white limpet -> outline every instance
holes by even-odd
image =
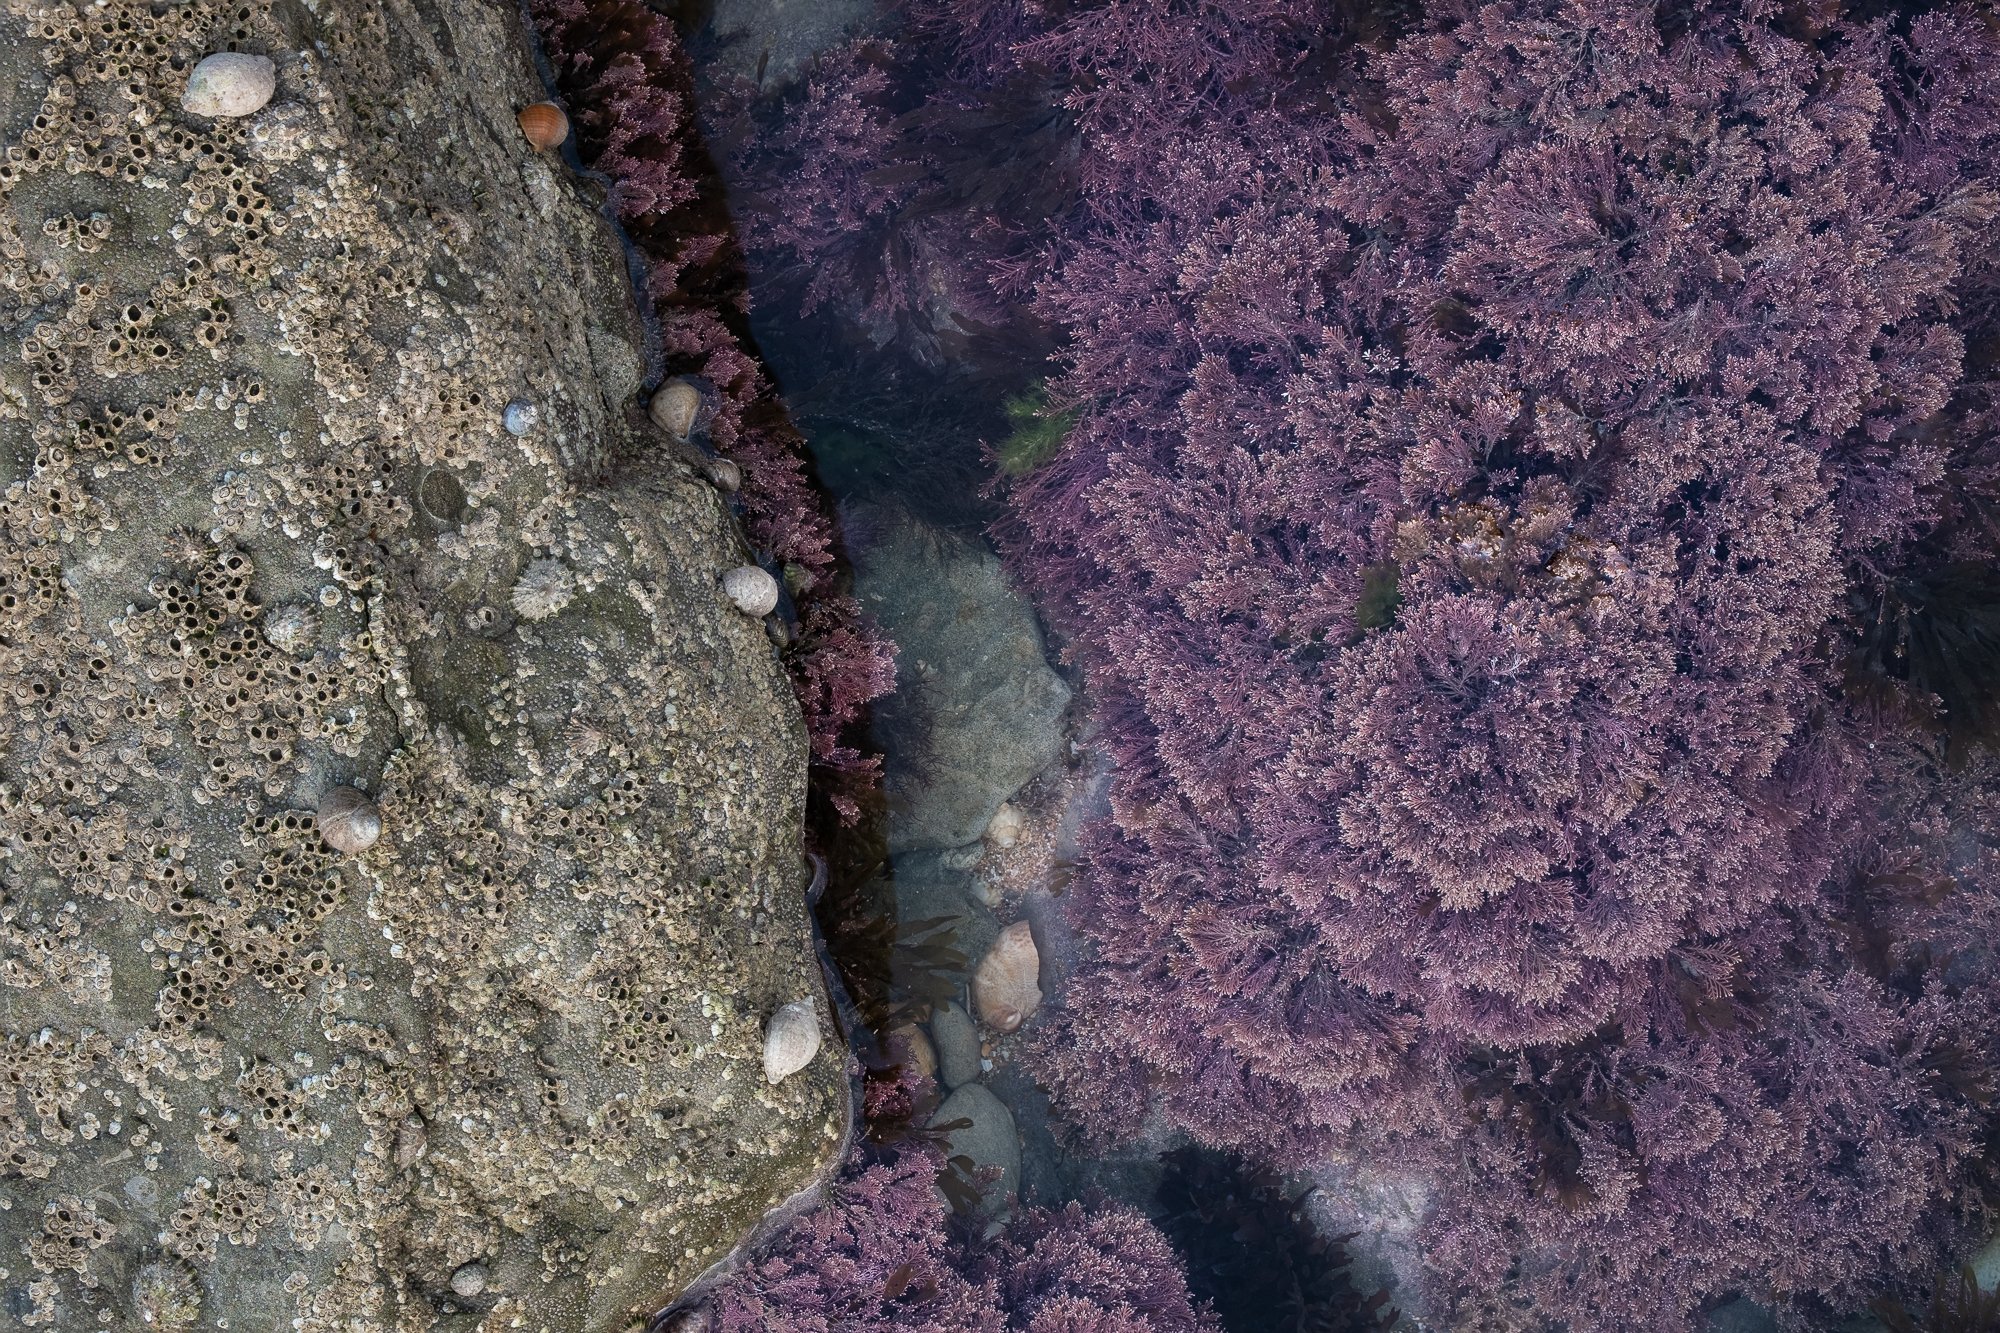
[[[768,614],[776,608],[779,598],[779,589],[775,578],[762,568],[755,566],[742,566],[727,571],[722,578],[722,589],[738,610],[748,616],[761,617]]]
[[[253,114],[269,103],[276,89],[276,67],[271,59],[263,55],[235,52],[219,52],[203,58],[192,71],[182,98],[183,109],[193,114],[214,118],[237,118]]]
[[[764,1072],[768,1083],[774,1086],[811,1063],[821,1047],[820,1025],[814,1004],[810,999],[791,1002],[779,1008],[767,1023],[764,1053]]]

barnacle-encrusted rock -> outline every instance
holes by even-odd
[[[76,1333],[106,1328],[615,1330],[645,1316],[826,1166],[846,1124],[842,1062],[822,1057],[773,1087],[762,1076],[763,1022],[817,967],[799,890],[805,736],[760,624],[732,611],[713,581],[740,548],[724,496],[685,469],[661,466],[604,489],[609,457],[644,457],[659,433],[626,413],[648,375],[619,243],[553,158],[524,153],[514,112],[537,98],[516,5],[497,0],[0,1],[0,982],[0,1326]],[[191,115],[180,101],[196,60],[224,47],[282,55],[283,98],[246,117]],[[345,856],[321,836],[320,797],[359,779],[394,824],[363,856]],[[560,564],[574,584],[561,618],[502,617],[528,551]],[[534,402],[536,428],[510,435],[501,405]]]
[[[202,58],[191,72],[181,100],[183,109],[194,115],[216,118],[233,118],[251,115],[268,104],[275,93],[276,69],[274,62],[265,55],[237,52],[219,52]]]
[[[746,616],[761,617],[768,614],[776,608],[779,598],[779,589],[775,578],[760,566],[748,565],[729,569],[722,577],[722,589],[733,605]]]
[[[572,573],[560,560],[539,559],[529,563],[510,591],[510,601],[517,613],[531,621],[543,620],[563,610],[574,598],[576,581]]]

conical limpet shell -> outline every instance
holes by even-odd
[[[570,123],[562,109],[552,102],[542,101],[526,105],[517,115],[517,121],[524,136],[535,149],[545,151],[559,147],[569,137]]]
[[[275,63],[265,55],[237,52],[219,52],[204,57],[192,70],[181,100],[183,109],[193,114],[214,118],[236,118],[250,115],[264,107],[274,95],[276,82]]]
[[[740,489],[742,482],[741,470],[735,462],[726,458],[716,458],[709,461],[706,467],[707,476],[716,489],[726,494],[734,494]]]
[[[729,570],[722,577],[722,589],[737,609],[747,616],[761,617],[776,609],[779,597],[778,584],[771,574],[758,566],[746,565]]]
[[[1022,921],[1006,927],[978,965],[973,980],[973,997],[980,1020],[1003,1034],[1015,1030],[1036,1011],[1043,998],[1039,985],[1039,955],[1029,923]]]
[[[575,577],[559,560],[543,558],[529,562],[510,592],[510,600],[517,614],[531,621],[543,620],[560,612],[574,599]]]
[[[678,441],[686,441],[692,433],[703,404],[702,394],[697,386],[682,377],[666,382],[651,397],[647,411],[653,422]]]
[[[822,1039],[816,1010],[812,1000],[798,1000],[780,1007],[767,1023],[764,1053],[764,1071],[768,1083],[775,1085],[809,1065],[819,1051]]]
[[[382,820],[378,809],[362,792],[350,786],[341,785],[330,788],[320,802],[316,815],[316,826],[325,842],[337,851],[351,855],[365,851],[377,841],[382,831]]]

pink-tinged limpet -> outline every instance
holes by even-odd
[[[517,117],[523,135],[535,149],[545,151],[559,147],[570,135],[570,122],[563,110],[552,102],[540,101],[522,108]]]
[[[1039,954],[1029,923],[1022,921],[1006,927],[978,965],[972,983],[974,1003],[981,1020],[995,1030],[1006,1034],[1014,1031],[1037,1010],[1043,998],[1039,985]]]

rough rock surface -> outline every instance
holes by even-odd
[[[775,1089],[762,1078],[762,1023],[817,971],[799,890],[805,735],[762,626],[728,606],[718,575],[746,558],[723,500],[660,449],[638,406],[647,371],[620,250],[584,184],[522,142],[513,114],[538,96],[516,6],[499,0],[0,0],[0,670],[0,1327],[620,1330],[730,1248],[766,1208],[812,1182],[838,1148],[848,1087],[834,1049]],[[194,61],[232,47],[277,61],[277,97],[242,121],[197,121],[179,106]],[[334,783],[355,784],[381,808],[381,839],[359,855],[337,856],[313,831],[312,809]],[[532,562],[560,562],[566,598],[521,618],[510,592]],[[525,399],[539,410],[520,439],[503,429],[503,407]]]
[[[1002,803],[1063,754],[1069,687],[1049,668],[1036,615],[989,547],[907,518],[887,519],[856,554],[856,589],[865,608],[897,646],[897,692],[875,706],[888,757],[886,779],[890,802],[889,839],[892,849],[956,849],[979,840]]]

